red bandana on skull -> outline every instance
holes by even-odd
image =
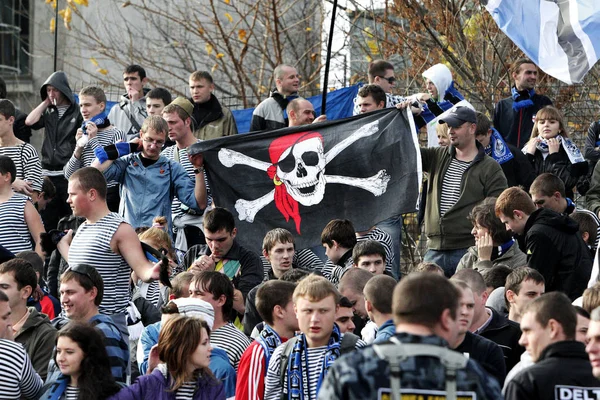
[[[273,180],[275,187],[274,199],[276,206],[288,222],[290,217],[294,220],[296,226],[296,230],[300,235],[300,229],[301,217],[299,211],[299,204],[293,197],[288,194],[285,184],[277,175],[277,164],[282,160],[282,156],[285,152],[287,156],[291,151],[294,145],[303,141],[314,138],[318,138],[323,141],[322,135],[316,132],[303,132],[284,136],[272,141],[269,147],[270,160],[272,164],[267,171],[269,178]]]

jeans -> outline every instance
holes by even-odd
[[[400,264],[402,245],[402,239],[403,219],[402,215],[396,215],[385,220],[376,225],[376,226],[390,235],[393,242],[392,250],[394,255],[394,259],[392,265],[392,273],[396,279],[401,279],[401,273]]]
[[[445,276],[449,278],[453,276],[456,270],[458,264],[463,256],[467,252],[468,248],[462,248],[464,249],[442,250],[438,250],[428,249],[422,261],[428,261],[433,262],[439,265],[445,271]]]

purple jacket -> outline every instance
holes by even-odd
[[[169,391],[170,379],[165,378],[161,371],[155,369],[152,374],[139,377],[132,385],[124,388],[119,392],[107,400],[143,400],[147,399],[158,400],[175,400],[176,393]],[[211,378],[205,377],[199,377],[198,382],[199,388],[192,399],[196,400],[226,400],[223,384]]]

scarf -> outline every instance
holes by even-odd
[[[293,400],[302,400],[310,398],[309,376],[307,354],[307,342],[304,334],[301,334],[294,346],[290,355],[288,366],[288,376],[287,383],[289,398]],[[334,326],[323,361],[322,370],[317,383],[316,393],[318,394],[321,385],[330,367],[336,359],[340,357],[340,345],[342,336],[336,324]]]
[[[531,99],[535,94],[534,89],[527,90],[517,91],[516,87],[512,86],[511,91],[512,97],[514,101],[513,102],[512,107],[514,111],[518,111],[522,109],[528,108],[534,105],[533,101]]]
[[[514,158],[514,157],[504,140],[498,131],[494,128],[492,128],[493,133],[490,138],[490,142],[485,149],[485,153],[490,156],[501,165],[506,162]]]
[[[562,146],[566,153],[569,159],[572,164],[582,163],[586,161],[577,147],[571,140],[560,135],[555,136],[559,142]],[[544,158],[549,154],[549,148],[545,139],[541,139],[537,144],[536,147],[544,156]],[[522,150],[525,155],[527,145],[525,145]]]
[[[256,340],[262,347],[264,351],[266,364],[265,365],[265,373],[268,368],[270,359],[274,351],[282,342],[282,341],[278,334],[274,331],[272,327],[265,323],[263,329],[260,334]]]
[[[499,246],[493,248],[492,254],[492,258],[493,260],[499,257],[507,252],[512,246],[515,242],[515,241],[516,240],[512,239],[504,243]]]
[[[98,129],[102,129],[107,127],[110,126],[110,121],[109,121],[105,112],[103,112],[82,123],[81,128],[83,130],[84,134],[88,134],[86,132],[86,125],[89,121],[90,122],[94,123],[97,127]]]

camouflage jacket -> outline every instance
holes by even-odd
[[[388,362],[379,358],[375,352],[372,345],[367,348],[350,353],[337,360],[331,368],[318,394],[318,399],[327,400],[345,399],[343,400],[391,399],[390,392],[390,370]],[[401,382],[402,392],[402,399],[424,399],[435,398],[444,399],[445,383],[445,370],[438,358],[428,357],[412,357],[401,364],[402,372]],[[497,381],[486,373],[475,361],[469,359],[466,369],[457,371],[458,400],[475,400],[504,399]],[[402,333],[394,335],[403,343],[420,343],[447,347],[447,343],[442,339],[436,336],[419,336]]]

